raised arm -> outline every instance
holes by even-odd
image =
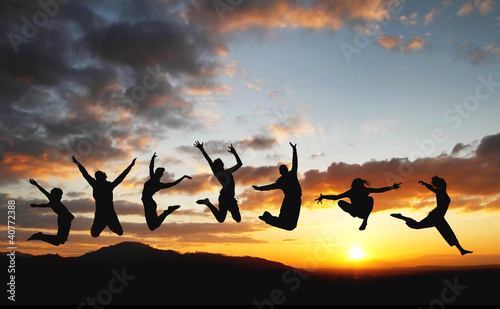
[[[279,189],[278,185],[275,183],[271,184],[262,186],[258,186],[254,185],[252,186],[255,190],[260,191],[267,191],[272,190]]]
[[[162,189],[169,188],[176,185],[182,181],[182,180],[186,178],[188,179],[192,179],[193,178],[187,175],[185,175],[183,176],[177,180],[171,183],[162,183],[161,186]]]
[[[237,153],[232,144],[231,144],[228,151],[234,155],[236,159],[237,162],[236,165],[235,165],[227,170],[227,172],[232,173],[239,169],[242,165],[242,162],[240,158]]]
[[[35,186],[50,200],[50,193],[48,192],[42,187],[33,179],[31,179],[29,180],[31,184]]]
[[[295,173],[297,173],[298,167],[298,159],[296,145],[298,144],[293,145],[290,141],[290,144],[293,150],[292,159],[292,167],[290,171],[290,172]]]
[[[92,187],[95,182],[95,179],[89,175],[85,168],[80,163],[73,155],[72,158],[72,159],[75,164],[77,164],[78,167],[80,171],[83,176]]]
[[[129,166],[115,179],[112,183],[113,188],[120,184],[124,179],[134,165],[136,160],[136,158],[134,158]]]
[[[154,161],[157,156],[156,157],[156,152],[155,152],[152,157],[150,163],[149,168],[149,172],[150,178],[152,178],[154,174]]]
[[[369,192],[372,193],[381,193],[389,191],[389,190],[398,189],[400,188],[401,183],[394,183],[392,186],[379,188],[369,188]]]
[[[419,181],[419,184],[421,184],[425,186],[430,190],[435,193],[439,192],[437,191],[439,190],[432,185],[427,183],[426,183],[422,181]]]
[[[203,144],[198,141],[196,141],[194,145],[194,147],[198,148],[202,153],[212,169],[213,171],[213,162],[204,149]]]

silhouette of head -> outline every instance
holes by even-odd
[[[219,171],[223,171],[224,169],[224,165],[221,159],[219,158],[218,158],[213,162],[215,170]]]
[[[433,176],[431,181],[434,186],[440,189],[446,189],[447,185],[444,179],[437,176]]]
[[[163,176],[165,169],[166,168],[159,167],[161,168],[157,168],[154,174],[157,178],[161,178]]]
[[[369,182],[360,178],[357,178],[352,181],[351,188],[357,189],[366,187],[365,186],[365,185],[369,185]]]
[[[95,172],[95,177],[97,181],[104,181],[108,178],[107,177],[106,173],[103,172],[98,170],[98,171]]]
[[[54,199],[60,200],[62,198],[63,192],[60,188],[53,188],[50,193],[52,197],[56,198]]]
[[[288,168],[285,164],[281,164],[283,165],[280,165],[279,170],[280,174],[283,176],[287,174],[288,172]]]

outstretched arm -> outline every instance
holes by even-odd
[[[130,165],[115,179],[112,183],[113,188],[120,184],[124,179],[134,165],[136,160],[136,158],[134,158]]]
[[[31,179],[29,180],[32,185],[35,185],[50,201],[50,193],[48,192],[42,187],[33,179]]]
[[[162,189],[169,188],[176,185],[182,181],[182,180],[186,178],[188,179],[192,179],[193,178],[187,175],[185,175],[183,176],[177,180],[171,183],[162,183],[161,186]]]
[[[95,182],[94,178],[91,177],[86,170],[74,156],[72,156],[72,159],[75,164],[77,164],[78,167],[83,176],[92,187],[94,182]]]
[[[228,151],[234,155],[236,159],[237,163],[237,164],[227,170],[227,172],[232,173],[239,169],[242,165],[242,162],[236,151],[232,145],[233,144],[231,144]]]
[[[379,188],[369,188],[369,192],[372,193],[382,193],[391,190],[395,189],[399,189],[401,184],[402,183],[394,183],[392,186]]]
[[[152,178],[154,174],[154,161],[157,156],[156,157],[156,152],[155,152],[152,157],[150,163],[149,168],[149,172],[150,178]]]
[[[435,193],[437,193],[438,190],[433,185],[426,183],[422,181],[419,181],[419,184],[421,184],[425,186],[430,190]]]
[[[47,204],[31,204],[31,207],[38,207],[42,208],[51,207],[50,203],[45,203]]]
[[[278,185],[276,183],[272,183],[274,184],[271,184],[263,186],[258,186],[254,185],[252,186],[255,190],[260,191],[267,191],[272,190],[279,189]]]
[[[296,145],[298,144],[293,145],[290,141],[290,145],[291,145],[293,150],[292,159],[292,167],[290,171],[291,172],[293,173],[297,173],[298,167],[298,159]]]
[[[213,162],[204,149],[203,144],[198,141],[196,141],[194,145],[194,147],[198,148],[202,153],[212,169],[213,171]]]
[[[348,191],[347,191],[343,193],[338,195],[322,195],[320,192],[320,196],[316,199],[314,200],[319,201],[316,203],[322,203],[323,198],[324,199],[331,200],[336,200],[341,199],[347,197],[348,197]]]

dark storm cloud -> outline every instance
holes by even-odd
[[[27,168],[29,160],[34,165],[48,165],[58,172],[63,171],[56,164],[72,167],[69,156],[75,154],[89,163],[127,158],[129,152],[146,150],[151,138],[164,137],[166,129],[199,129],[202,125],[196,120],[193,112],[196,102],[184,98],[183,84],[187,81],[192,84],[202,82],[207,88],[219,86],[211,80],[220,70],[221,66],[216,59],[220,43],[200,25],[189,23],[182,11],[191,3],[180,1],[125,1],[115,2],[87,1],[83,2],[73,1],[63,4],[54,1],[51,7],[41,6],[38,1],[1,1],[0,10],[2,35],[0,39],[0,89],[2,114],[0,120],[0,152],[2,183],[16,182],[28,174]],[[176,87],[172,87],[171,76],[176,76]],[[36,19],[46,15],[48,20]]]

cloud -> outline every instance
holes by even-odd
[[[383,36],[382,34],[378,40],[378,43],[383,47],[387,49],[401,49],[401,44],[400,40],[402,39],[402,36],[392,36],[383,34]]]
[[[492,43],[484,48],[481,48],[471,43],[459,42],[455,46],[456,50],[455,59],[460,60],[466,61],[474,65],[479,65],[491,62],[493,60],[500,60],[500,48]]]
[[[467,2],[462,5],[460,9],[456,14],[459,16],[468,16],[473,12],[474,8],[473,4],[471,2]]]
[[[322,125],[315,125],[308,121],[298,116],[292,116],[277,124],[270,125],[269,128],[272,133],[279,142],[290,135],[298,136],[307,135],[323,131]]]
[[[409,38],[404,47],[405,52],[407,52],[417,50],[424,48],[425,44],[426,44],[425,40],[419,37],[415,37],[413,38]]]
[[[406,52],[410,52],[422,49],[425,47],[426,43],[424,39],[419,37],[415,37],[408,39],[404,45],[401,41],[404,37],[402,35],[394,36],[383,34],[377,41],[379,45],[386,49],[393,50],[398,50]]]
[[[191,19],[195,19],[204,23],[211,30],[220,33],[224,33],[262,29],[267,30],[283,28],[303,28],[311,30],[328,29],[336,31],[341,28],[343,24],[352,20],[381,20],[389,15],[387,8],[388,2],[380,0],[372,1],[361,0],[357,1],[331,1],[321,0],[313,2],[309,7],[298,2],[281,0],[275,1],[258,0],[241,2],[236,7],[228,9],[215,9],[211,1],[199,1],[194,5],[190,6],[187,16]]]
[[[493,0],[476,0],[472,1],[469,1],[463,4],[460,9],[457,13],[457,15],[462,17],[466,16],[470,16],[474,10],[477,10],[481,15],[485,15],[489,13],[494,10],[494,6],[495,4]]]

